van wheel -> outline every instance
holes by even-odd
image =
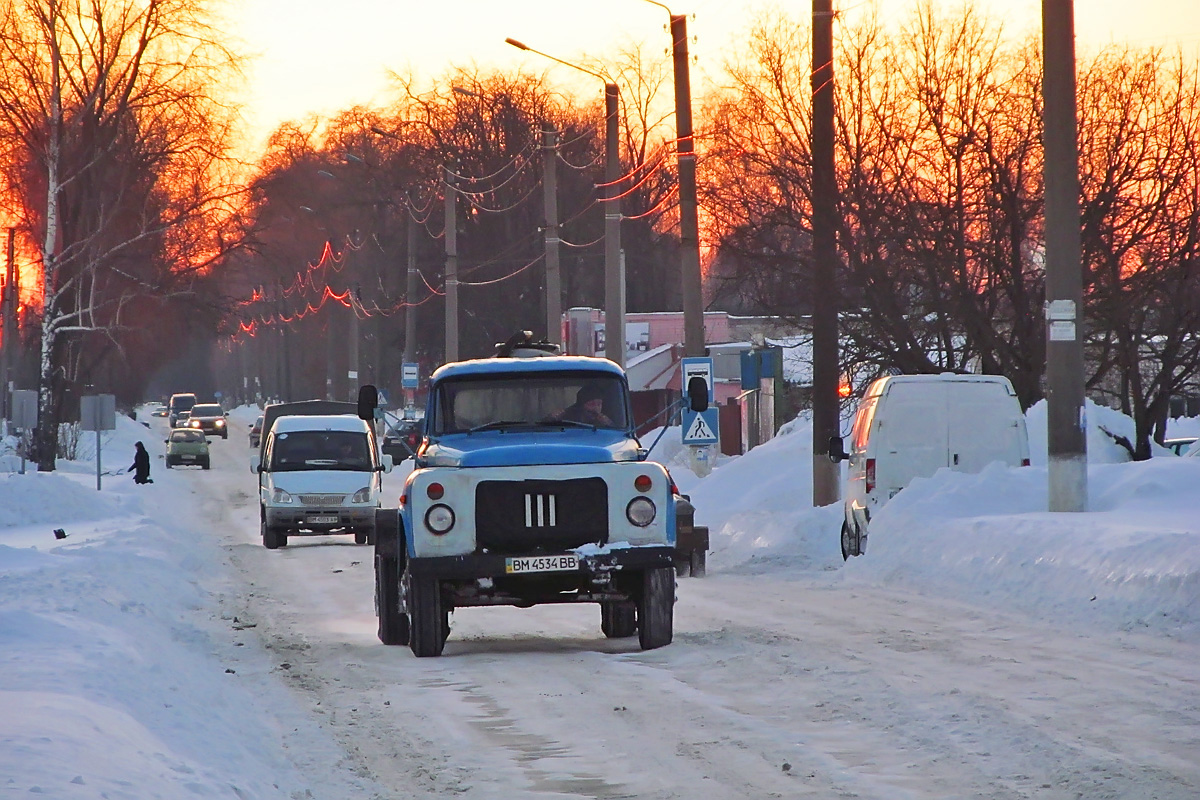
[[[632,636],[637,632],[636,607],[633,603],[617,602],[601,602],[601,628],[605,636],[609,638],[624,638]]]
[[[439,582],[435,577],[425,576],[410,576],[406,600],[409,613],[410,634],[409,639],[410,648],[416,657],[435,657],[441,655],[448,633],[448,611],[444,609]]]
[[[851,527],[848,521],[844,520],[841,529],[841,550],[844,560],[848,560],[849,557],[861,555],[861,537],[857,530]]]
[[[643,574],[643,583],[641,596],[637,604],[637,621],[640,647],[644,650],[654,649],[671,643],[673,636],[673,609],[675,597],[675,573],[672,567],[647,569]]]
[[[261,531],[263,544],[266,549],[277,549],[287,543],[287,536],[277,528],[268,526],[264,521],[261,526]]]

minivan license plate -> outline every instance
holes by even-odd
[[[577,570],[579,566],[577,555],[564,555],[520,557],[506,558],[506,573],[511,574],[519,573],[564,571]]]
[[[338,516],[310,516],[307,521],[311,524],[332,524],[338,522]]]

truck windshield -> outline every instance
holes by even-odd
[[[436,389],[433,434],[440,434],[511,428],[527,429],[532,426],[561,427],[588,427],[624,430],[628,428],[626,390],[623,380],[614,374],[573,372],[512,375],[479,375],[445,380]]]
[[[283,432],[274,437],[270,459],[271,469],[275,471],[334,470],[362,471],[373,469],[368,440],[365,433],[333,430]]]

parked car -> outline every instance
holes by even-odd
[[[401,420],[401,421],[387,430],[382,440],[382,451],[393,457],[394,461],[398,462],[414,456],[423,436],[423,420],[419,419]]]
[[[1198,452],[1193,446],[1197,442],[1197,437],[1178,437],[1164,440],[1164,447],[1172,451],[1175,455],[1182,456]]]
[[[841,536],[843,558],[865,553],[868,524],[872,515],[917,477],[929,477],[942,467],[961,472],[978,472],[996,460],[1015,467],[1029,465],[1029,445],[1024,416],[1010,382],[1004,376],[943,374],[935,375],[904,375],[881,378],[870,385],[858,406],[850,435],[850,450],[847,454],[841,436],[830,439],[829,455],[836,461],[849,459]]]
[[[171,396],[168,402],[168,416],[169,426],[172,428],[178,427],[181,414],[190,411],[197,401],[197,396],[193,393],[176,393]]]
[[[188,427],[201,430],[208,435],[219,436],[224,439],[228,439],[226,413],[220,404],[213,403],[209,404],[197,404],[192,407],[187,422]]]
[[[167,469],[176,466],[198,466],[207,471],[210,467],[210,454],[208,440],[202,431],[189,428],[178,428],[172,430],[166,440],[166,450],[165,461]]]
[[[259,415],[251,426],[249,433],[249,442],[251,447],[258,448],[261,443],[264,415]]]

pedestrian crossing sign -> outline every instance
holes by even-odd
[[[694,445],[713,444],[719,441],[718,407],[712,407],[702,412],[696,412],[685,408],[682,412],[682,443],[686,445]]]

